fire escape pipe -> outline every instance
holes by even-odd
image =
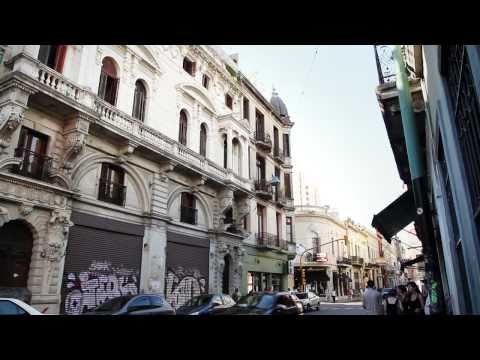
[[[416,210],[416,221],[419,226],[420,231],[419,236],[422,242],[425,261],[425,278],[430,293],[433,284],[441,284],[441,281],[437,258],[435,255],[435,248],[433,234],[433,226],[429,203],[427,197],[427,187],[425,171],[417,126],[413,110],[412,100],[410,86],[406,72],[406,67],[401,52],[400,45],[395,45],[393,54],[396,71],[396,86],[398,91],[403,130],[404,134],[411,178],[412,184],[412,188]],[[434,288],[442,288],[436,285]]]

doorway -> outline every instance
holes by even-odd
[[[230,273],[231,257],[228,253],[224,258],[223,280],[222,283],[222,293],[225,294],[230,294]]]
[[[28,277],[33,245],[33,236],[30,230],[24,222],[20,220],[14,220],[4,224],[0,229],[0,287],[14,287],[27,288]]]

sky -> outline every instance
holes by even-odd
[[[311,205],[328,205],[343,218],[349,217],[364,226],[371,227],[372,218],[405,191],[398,173],[375,92],[378,80],[373,46],[323,46],[311,45],[307,46],[291,45],[278,46],[266,45],[221,45],[228,54],[239,53],[239,68],[267,99],[271,98],[272,88],[275,88],[286,105],[291,119],[295,124],[291,133],[291,152],[294,175],[293,180],[295,203],[300,204],[299,187],[299,177],[301,173],[303,188],[303,203],[306,204],[305,186],[309,185]],[[415,238],[401,231],[400,238],[410,244],[416,244]],[[318,197],[315,201],[315,188]]]

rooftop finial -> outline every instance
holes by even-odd
[[[272,85],[272,96],[275,96],[279,94],[277,92],[274,85]]]

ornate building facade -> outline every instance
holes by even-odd
[[[208,292],[232,293],[236,287],[244,293],[249,289],[287,289],[289,277],[288,261],[295,255],[291,182],[290,130],[292,126],[286,107],[275,92],[268,102],[239,70],[237,62],[215,46],[177,46],[1,45],[0,85],[0,287],[28,289],[33,306],[50,313],[79,314],[119,295],[146,292],[161,292],[174,307],[180,306],[193,296]]]

